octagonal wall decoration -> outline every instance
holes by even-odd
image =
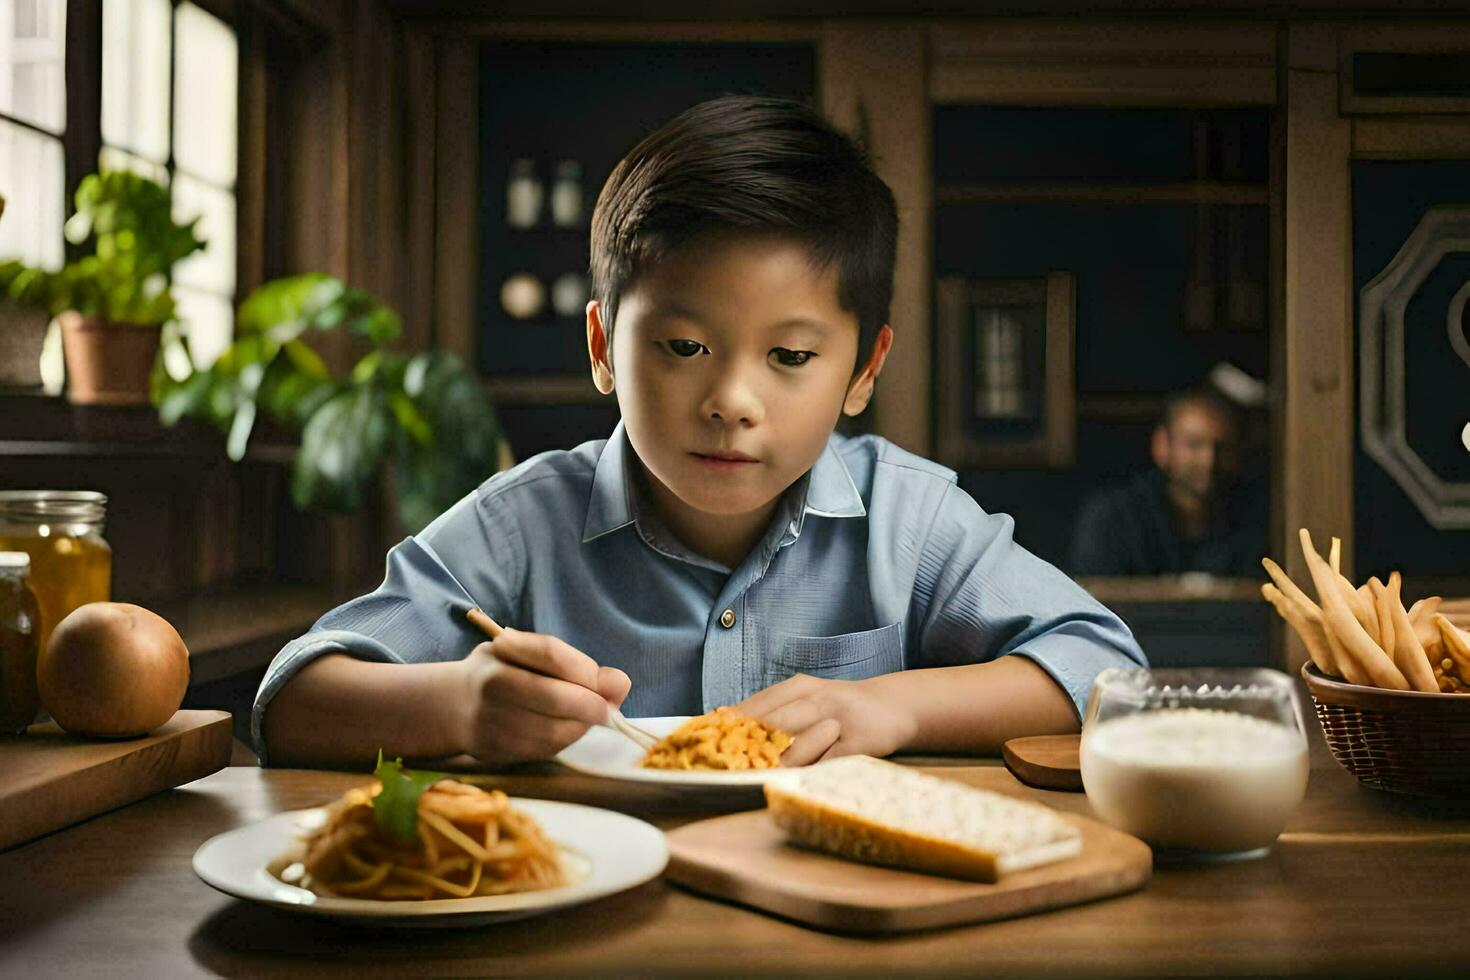
[[[1425,214],[1389,264],[1361,290],[1359,308],[1360,379],[1360,424],[1364,450],[1393,478],[1433,527],[1440,529],[1470,529],[1470,479],[1446,474],[1431,465],[1409,439],[1406,406],[1410,381],[1406,345],[1411,341],[1405,315],[1412,302],[1444,296],[1442,290],[1423,290],[1427,282],[1449,259],[1470,256],[1470,206],[1432,206]],[[1450,350],[1462,367],[1450,401],[1455,417],[1433,420],[1434,429],[1458,440],[1465,452],[1470,453],[1470,314],[1470,280],[1469,276],[1449,298],[1440,321],[1448,333]]]

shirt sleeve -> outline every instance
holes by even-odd
[[[306,634],[288,643],[272,660],[257,692],[251,719],[252,738],[262,766],[269,764],[263,732],[265,712],[274,696],[303,667],[325,654],[342,653],[367,661],[402,664],[441,662],[460,659],[486,638],[464,618],[469,607],[478,606],[502,622],[515,622],[525,565],[523,544],[515,522],[478,491],[459,502],[418,535],[407,538],[388,553],[385,579],[374,591],[343,604],[323,615]]]
[[[1007,655],[1023,655],[1038,664],[1068,694],[1081,720],[1096,675],[1106,668],[1147,666],[1146,658],[1126,625],[1064,574],[1013,541],[1013,520],[1007,515],[988,515],[964,490],[952,485],[941,503],[921,556],[915,587],[915,602],[928,602],[921,615],[916,667],[939,667],[991,661]]]

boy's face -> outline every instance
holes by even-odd
[[[805,246],[785,240],[726,235],[706,235],[685,244],[638,278],[619,299],[609,361],[598,302],[588,304],[588,331],[594,378],[604,394],[615,390],[629,439],[652,480],[679,503],[705,515],[746,515],[765,509],[815,463],[842,412],[855,415],[866,406],[891,341],[891,330],[885,325],[862,372],[854,373],[858,342],[857,318],[839,304],[836,267],[814,272]]]

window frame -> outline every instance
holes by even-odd
[[[101,131],[102,104],[103,0],[66,0],[65,57],[66,117],[62,135],[64,220],[74,213],[74,195],[83,178],[97,171],[104,144]],[[237,101],[243,101],[243,78],[246,72],[247,49],[240,28],[239,6],[229,0],[189,0],[226,23],[235,34],[239,48]],[[236,201],[236,266],[234,303],[249,285],[243,280],[240,258],[244,245],[245,230],[240,219],[240,181],[238,159],[246,142],[244,106],[237,110],[237,178],[232,192]],[[173,69],[170,65],[170,147],[166,167],[171,176],[174,170],[172,129]],[[5,114],[7,120],[55,139],[57,134]],[[81,257],[81,247],[64,242],[64,257],[68,262]],[[175,9],[181,0],[172,0]]]
[[[31,120],[25,119],[0,109],[0,120],[61,146],[63,170],[62,196],[64,204],[62,219],[69,217],[75,184],[71,182],[72,158],[72,142],[68,138],[73,132],[73,94],[71,53],[73,49],[73,10],[76,0],[68,0],[63,6],[66,23],[63,36],[64,56],[63,64],[64,114],[60,133],[55,132]],[[62,261],[70,261],[73,249],[62,235],[63,250]],[[62,231],[58,226],[57,233]]]

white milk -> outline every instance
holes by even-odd
[[[1084,734],[1081,744],[1081,771],[1088,798],[1096,813],[1111,825],[1159,846],[1223,852],[1249,851],[1270,845],[1303,797],[1308,777],[1308,759],[1305,741],[1293,728],[1231,711],[1193,708],[1170,708],[1122,716],[1097,724]]]

